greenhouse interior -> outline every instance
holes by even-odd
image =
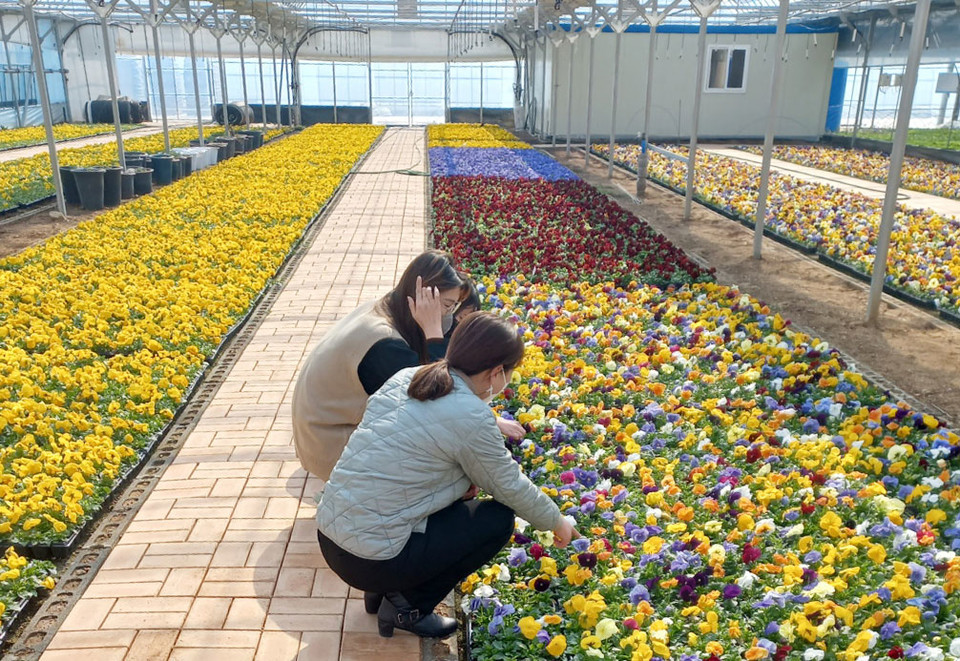
[[[13,661],[104,660],[497,661],[501,660],[750,661],[960,660],[960,0],[0,0],[0,657]]]

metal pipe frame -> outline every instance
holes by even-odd
[[[651,23],[649,37],[647,72],[645,95],[645,105],[643,125],[643,130],[641,134],[641,147],[638,159],[636,190],[637,198],[644,198],[646,191],[646,182],[649,163],[649,155],[645,145],[649,135],[649,123],[652,106],[652,95],[655,57],[657,40],[657,23]]]
[[[854,128],[851,143],[851,148],[855,147],[863,116],[866,98],[868,76],[869,72],[868,67],[868,60],[874,36],[876,23],[877,19],[874,15],[871,19],[866,39],[864,45],[864,58],[862,68],[863,70],[855,118]]]
[[[592,109],[593,87],[594,54],[595,48],[595,35],[588,33],[590,40],[588,67],[587,104],[585,140],[585,154],[584,163],[585,167],[589,167],[591,140],[591,117]]]
[[[569,41],[570,47],[569,69],[568,76],[567,122],[566,145],[566,155],[569,159],[571,152],[572,111],[573,99],[574,67],[575,46],[576,40]]]
[[[784,54],[784,49],[786,41],[786,27],[789,9],[789,0],[780,0],[776,38],[776,47],[771,86],[771,98],[764,141],[760,186],[756,210],[753,246],[753,258],[758,260],[762,258],[763,231],[765,220],[775,128],[779,113]]]
[[[621,44],[622,31],[617,30],[615,37],[615,47],[612,90],[611,115],[611,128],[609,138],[609,145],[608,172],[607,177],[612,178],[613,174],[615,150],[616,128],[618,97],[619,75]]]
[[[694,0],[693,4],[694,8],[700,15],[700,22],[698,34],[698,58],[693,111],[691,121],[691,130],[688,154],[686,186],[683,213],[682,217],[684,221],[690,221],[692,210],[692,203],[695,191],[696,162],[701,105],[706,65],[706,43],[708,19],[719,6],[720,0],[702,7]]]
[[[101,31],[105,53],[105,59],[111,96],[111,101],[117,145],[118,158],[120,167],[125,167],[125,153],[119,112],[115,60],[115,51],[113,47],[108,25],[108,17],[115,3],[110,10],[101,16]]]
[[[867,312],[867,324],[876,325],[879,318],[881,300],[886,274],[891,235],[894,223],[908,131],[921,57],[925,39],[930,11],[931,0],[918,0],[913,19],[911,40],[898,111],[893,141],[881,220],[878,234],[876,254],[873,266]]]
[[[480,93],[479,98],[480,104],[480,125],[484,124],[484,84],[483,65],[482,61],[479,63],[480,67]]]
[[[543,40],[543,48],[542,46],[543,55],[541,65],[541,89],[539,109],[540,111],[540,119],[539,126],[541,139],[546,139],[546,128],[545,124],[546,114],[546,74],[547,46],[548,38],[544,33]]]
[[[55,138],[53,132],[52,109],[46,83],[46,75],[42,59],[42,51],[39,33],[33,8],[34,0],[20,0],[28,30],[31,44],[33,59],[44,122],[44,126],[55,192],[57,209],[63,217],[67,215],[62,183],[59,171],[59,164]]]
[[[161,52],[159,40],[159,25],[162,19],[158,11],[157,0],[150,0],[150,14],[149,23],[151,28],[155,61],[157,73],[158,89],[160,104],[164,143],[164,151],[169,152],[171,148],[169,134],[169,128],[162,69]],[[126,163],[121,163],[121,167],[126,167]]]
[[[551,146],[556,149],[557,143],[558,104],[556,99],[559,88],[558,71],[559,47],[562,39],[558,40],[552,40],[553,48],[553,58],[554,66],[552,67],[551,86],[552,91],[551,96],[552,101],[551,106]]]
[[[337,95],[336,82],[336,60],[331,61],[332,78],[333,100],[333,120],[335,124],[338,123]]]

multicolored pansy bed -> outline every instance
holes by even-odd
[[[869,275],[872,271],[883,201],[821,183],[808,181],[774,171],[771,175],[765,226],[777,235],[847,266],[859,273]],[[923,304],[956,313],[960,307],[960,220],[928,210],[900,208],[895,217],[885,282],[895,292],[903,293]],[[733,217],[751,221],[755,216],[759,185],[759,166],[701,151],[698,156],[695,198]],[[648,173],[652,179],[680,191],[686,188],[686,164],[653,152]],[[639,149],[638,145],[615,145],[614,161],[635,171]],[[596,143],[591,150],[605,158],[609,158],[609,145]],[[669,146],[671,150],[686,157],[687,147]]]
[[[606,273],[599,246],[609,218],[598,213],[586,224],[574,213],[559,212],[549,225],[524,224],[525,212],[495,213],[474,198],[466,209],[443,190],[452,182],[434,177],[434,209],[438,218],[437,246],[462,249],[466,267],[483,278],[484,305],[516,321],[527,343],[526,358],[497,405],[525,425],[527,437],[509,445],[526,472],[573,518],[582,537],[563,550],[520,520],[512,541],[492,563],[463,581],[460,605],[471,624],[469,652],[473,659],[670,659],[716,661],[731,659],[960,659],[960,439],[937,419],[896,401],[866,381],[828,344],[795,330],[772,309],[734,288],[715,284],[704,273],[681,269],[648,285],[645,260],[637,259],[633,282],[623,273]],[[556,198],[555,183],[525,179],[524,197]],[[658,263],[684,260],[681,251],[665,242],[658,245]],[[569,261],[571,269],[542,268],[542,254]],[[497,236],[498,259],[483,259],[491,234]]]

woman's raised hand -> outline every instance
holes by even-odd
[[[438,339],[443,337],[442,324],[442,318],[443,306],[441,302],[439,289],[435,287],[422,287],[422,278],[418,275],[416,283],[416,297],[407,297],[412,316],[424,333],[426,339]]]

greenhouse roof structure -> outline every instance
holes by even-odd
[[[116,0],[111,20],[142,23],[154,10],[166,18],[201,20],[208,27],[218,23],[231,30],[268,32],[284,29],[299,33],[312,29],[361,29],[378,28],[397,29],[428,28],[455,31],[487,31],[511,21],[524,22],[529,29],[550,25],[569,29],[572,24],[581,28],[603,24],[650,23],[650,18],[674,25],[692,25],[699,21],[698,9],[717,4],[716,0],[618,0],[610,0],[541,0],[534,2],[523,0],[222,0],[213,3],[206,0],[154,0],[156,9],[152,9],[150,0]],[[866,12],[879,12],[895,18],[900,10],[912,11],[914,0],[792,0],[789,10],[791,23],[827,23],[836,26]],[[779,0],[720,0],[710,19],[712,25],[749,26],[773,26],[777,19]],[[87,0],[37,0],[35,6],[37,13],[54,14],[80,21],[96,17]],[[0,0],[0,11],[17,11],[20,5],[18,0]],[[935,4],[955,5],[959,0],[935,0]],[[100,9],[112,5],[98,0],[93,3]]]

